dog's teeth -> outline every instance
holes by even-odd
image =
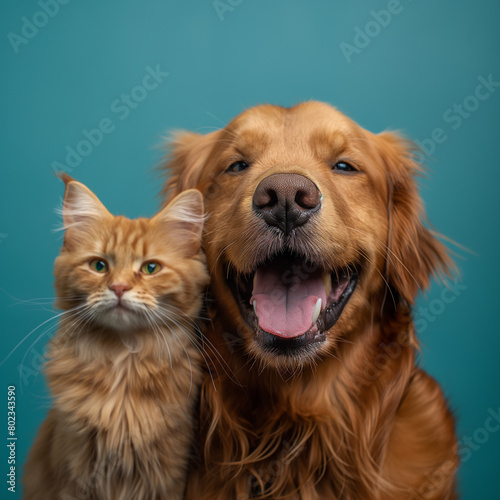
[[[253,303],[253,307],[255,314],[257,314],[256,309],[256,300],[254,300]]]
[[[318,318],[321,311],[322,299],[320,298],[318,298],[313,311],[312,322],[313,326],[315,324]]]

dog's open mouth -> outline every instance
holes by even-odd
[[[351,266],[343,269],[326,270],[298,255],[287,253],[277,255],[259,265],[254,272],[244,275],[229,274],[229,283],[244,319],[256,335],[255,340],[264,348],[279,354],[289,354],[297,349],[310,344],[323,342],[327,331],[336,323],[355,288],[357,281],[357,273]]]

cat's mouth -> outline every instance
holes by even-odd
[[[145,313],[141,307],[133,302],[123,297],[121,299],[115,298],[110,298],[96,305],[96,317],[97,321],[116,330],[129,330],[148,325]]]
[[[244,275],[228,271],[228,282],[241,313],[247,324],[255,332],[255,341],[265,350],[281,355],[290,355],[311,344],[321,343],[326,340],[326,332],[334,326],[354,291],[358,280],[358,275],[353,265],[337,269],[326,269],[296,253],[283,253],[270,258],[258,265],[255,271]]]
[[[123,315],[126,314],[137,314],[136,308],[135,308],[127,301],[123,299],[116,299],[103,304],[103,313],[109,313],[113,314],[114,313]]]
[[[125,303],[121,301],[119,301],[115,306],[111,308],[121,312],[133,312],[133,309],[131,308]]]

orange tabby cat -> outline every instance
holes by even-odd
[[[182,499],[184,491],[186,471],[193,431],[193,410],[201,377],[200,359],[191,319],[200,310],[202,291],[209,280],[199,246],[203,222],[203,204],[200,192],[193,190],[185,191],[151,219],[131,219],[111,215],[90,190],[66,175],[62,175],[66,185],[63,207],[65,234],[61,255],[55,261],[55,270],[58,307],[64,310],[58,331],[50,344],[46,373],[54,404],[41,428],[26,465],[24,479],[26,500],[130,500]]]

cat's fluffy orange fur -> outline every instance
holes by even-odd
[[[125,500],[179,499],[183,496],[193,428],[193,409],[201,378],[200,358],[191,318],[200,310],[202,293],[208,279],[200,244],[203,221],[203,202],[200,194],[193,190],[185,191],[151,219],[131,219],[111,215],[91,191],[68,176],[64,176],[66,187],[63,209],[65,236],[62,251],[55,264],[56,287],[59,307],[64,310],[57,333],[50,343],[46,374],[54,404],[41,428],[26,465],[24,480],[26,500],[66,499]]]

